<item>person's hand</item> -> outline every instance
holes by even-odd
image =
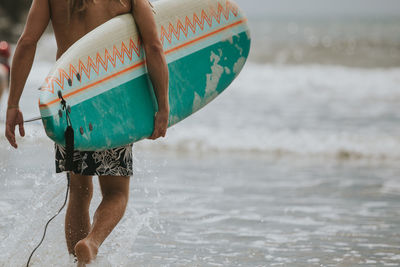
[[[154,140],[160,137],[165,137],[168,125],[169,110],[166,111],[158,111],[155,116],[154,123],[154,129],[152,134],[148,139]]]
[[[23,115],[19,108],[11,108],[7,110],[6,120],[6,124],[5,135],[10,144],[15,148],[19,147],[18,146],[16,142],[15,133],[15,128],[17,124],[19,127],[19,132],[21,137],[25,136],[25,132],[23,122]]]

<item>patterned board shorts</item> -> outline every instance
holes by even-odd
[[[99,176],[129,176],[133,175],[132,160],[132,143],[131,145],[100,151],[74,151],[73,162],[73,173],[90,176],[96,175]],[[65,147],[55,144],[55,154],[56,174],[65,171],[66,155]]]

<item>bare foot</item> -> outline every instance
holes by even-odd
[[[75,246],[74,251],[75,249],[75,254],[78,260],[78,267],[82,267],[89,263],[96,258],[98,250],[98,247],[92,242],[91,242],[85,238],[85,239],[80,240]]]

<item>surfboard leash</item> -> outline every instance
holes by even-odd
[[[61,108],[59,111],[59,117],[61,118],[63,115],[63,111],[65,111],[65,115],[67,127],[64,134],[65,136],[66,158],[65,170],[68,171],[72,171],[73,169],[73,165],[74,143],[74,132],[70,116],[71,110],[70,106],[69,105],[68,106],[66,101],[63,97],[61,91],[58,91],[58,96],[61,102]],[[39,117],[35,117],[25,120],[24,119],[24,123],[36,121],[41,119],[41,116],[37,116]]]
[[[36,116],[38,117],[29,118],[31,119],[24,120],[24,124],[25,123],[36,121],[41,119],[41,116]]]
[[[54,216],[49,219],[45,226],[43,235],[41,240],[37,246],[32,251],[27,262],[26,267],[28,267],[31,259],[35,251],[39,248],[43,241],[45,237],[49,223],[62,211],[65,206],[67,202],[70,185],[70,172],[68,171],[73,171],[73,165],[74,143],[74,132],[71,121],[70,117],[71,109],[63,97],[61,91],[58,91],[58,96],[61,101],[61,108],[59,111],[59,116],[62,117],[64,110],[66,115],[65,115],[67,127],[64,134],[65,134],[66,158],[65,171],[67,171],[67,187],[66,194],[64,202],[62,206]],[[30,120],[24,121],[26,122],[33,121],[41,118],[35,118]]]
[[[62,108],[59,111],[59,116],[62,117],[62,112],[64,109],[66,116],[66,121],[67,127],[64,134],[65,136],[66,159],[65,170],[68,171],[72,171],[73,169],[73,165],[74,143],[74,131],[72,125],[72,123],[70,117],[71,109],[63,97],[61,91],[58,91],[58,96],[61,100],[61,104]]]
[[[40,246],[44,240],[47,230],[47,228],[49,224],[62,210],[65,206],[67,202],[69,190],[70,184],[70,174],[68,171],[67,176],[67,189],[65,198],[64,202],[62,206],[54,216],[49,219],[45,226],[42,238],[38,245],[34,248],[30,255],[26,265],[26,267],[29,267],[29,264],[34,253]]]

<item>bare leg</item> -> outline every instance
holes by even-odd
[[[77,243],[75,247],[75,252],[78,259],[78,266],[84,266],[85,263],[89,263],[96,257],[98,249],[103,242],[122,218],[126,208],[129,195],[129,176],[100,176],[99,180],[103,197],[101,202],[94,215],[92,228],[87,237]]]
[[[82,239],[86,237],[89,232],[90,228],[90,221],[89,210],[90,202],[92,197],[93,191],[92,176],[84,176],[71,173],[70,178],[70,187],[69,200],[65,220],[65,234],[66,238],[67,246],[69,253],[75,255],[74,248],[77,242]]]

